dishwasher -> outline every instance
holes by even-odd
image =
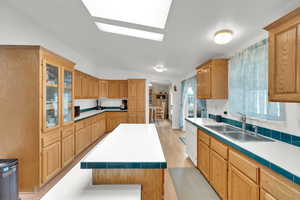
[[[18,182],[18,160],[16,159],[0,159],[0,200],[17,200],[19,199]]]

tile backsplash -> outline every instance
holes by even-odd
[[[96,107],[97,103],[96,105],[96,99],[75,99],[74,105],[76,106],[80,106],[80,107],[81,110],[85,109],[92,108]]]
[[[103,107],[120,107],[122,103],[122,99],[101,99],[100,101],[101,103],[99,104]]]

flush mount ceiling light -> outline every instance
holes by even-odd
[[[214,42],[218,44],[226,44],[230,42],[233,38],[233,32],[230,30],[221,30],[217,32],[216,31],[214,38]]]
[[[125,22],[148,26],[163,29],[165,28],[165,26],[172,1],[173,0],[125,0],[82,0],[82,1],[90,13],[93,17],[97,17]]]
[[[163,41],[164,35],[159,33],[150,32],[136,29],[123,27],[119,26],[102,23],[96,22],[97,27],[102,31],[112,33],[124,35],[140,38],[152,40],[159,41]]]
[[[167,71],[167,67],[166,69],[163,65],[156,65],[158,66],[154,66],[153,69],[158,72],[163,72]]]

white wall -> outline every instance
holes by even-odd
[[[181,95],[181,80],[177,80],[179,81],[173,81],[172,83],[172,87],[170,89],[170,95],[172,95],[173,99],[173,105],[170,105],[169,112],[172,112],[171,111],[171,109],[173,110],[172,117],[171,122],[172,120],[172,128],[174,129],[178,129],[179,127],[179,115],[180,111]],[[175,93],[174,89],[174,86],[176,86],[177,90]],[[168,114],[170,115],[172,113],[170,113]]]
[[[104,107],[120,107],[122,103],[122,99],[108,99],[104,98],[106,99],[101,99],[101,106]]]
[[[96,100],[94,99],[76,99],[74,103],[75,106],[80,106],[80,109],[84,109],[96,107],[97,103],[96,105]]]

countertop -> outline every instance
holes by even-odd
[[[80,113],[80,116],[79,116],[74,119],[75,123],[77,121],[79,121],[86,118],[92,117],[92,116],[106,112],[128,112],[127,110],[115,109],[103,109],[101,110],[93,110],[85,112]]]
[[[201,128],[207,131],[229,145],[238,150],[241,151],[260,163],[274,170],[292,181],[300,186],[300,148],[296,146],[292,145],[273,139],[271,139],[275,142],[241,142],[234,140],[215,131],[205,126],[210,125],[221,125],[225,123],[218,123],[211,119],[195,118],[186,118],[186,120],[190,122],[199,128]]]
[[[154,124],[121,124],[107,136],[98,144],[93,149],[81,162],[81,168],[85,169],[104,168],[138,168],[142,169],[159,168],[167,168],[167,163],[164,155],[156,128]]]

